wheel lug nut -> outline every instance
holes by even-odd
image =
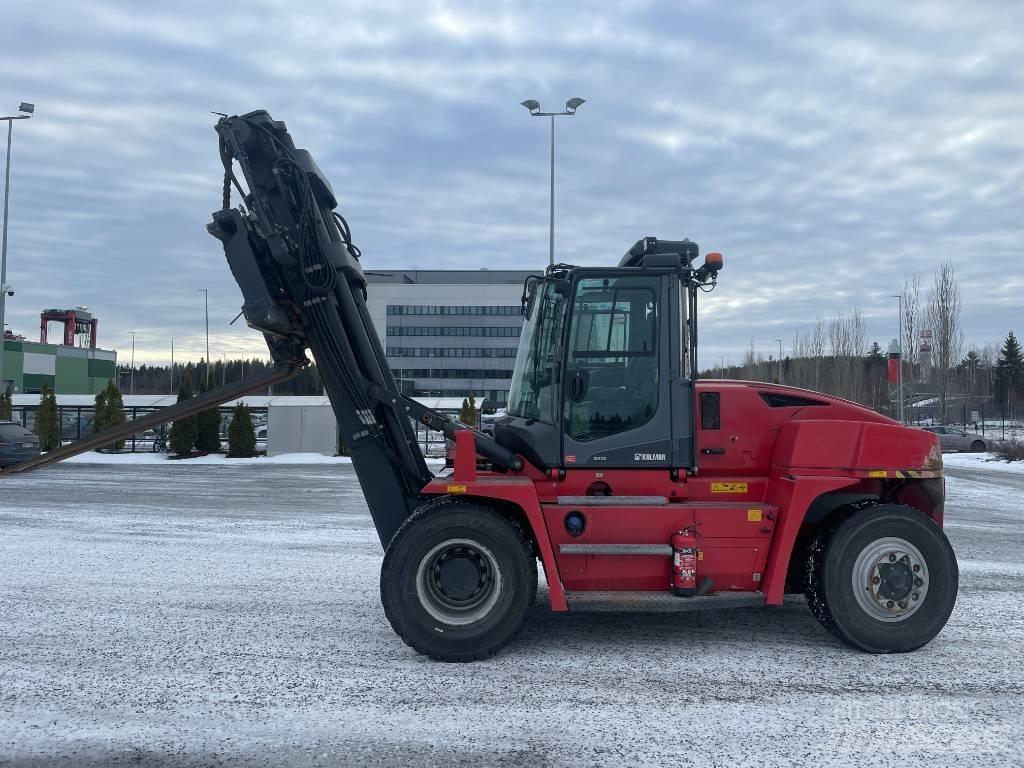
[[[887,608],[892,609],[894,606],[894,602],[890,600],[887,603]]]
[[[915,601],[919,599],[919,593],[916,592],[911,594],[911,596],[914,601],[915,599]]]
[[[920,571],[920,565],[918,564],[914,564],[912,569],[915,573]]]
[[[896,559],[896,555],[894,554],[890,554],[888,559],[889,559],[890,562],[894,562]]]
[[[872,579],[872,583],[876,585],[880,583],[880,577],[875,575]]]
[[[915,586],[919,587],[923,585],[923,580],[919,578],[915,578]]]

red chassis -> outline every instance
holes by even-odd
[[[717,429],[696,428],[698,471],[689,474],[661,469],[567,469],[544,473],[527,464],[520,472],[499,473],[478,471],[472,431],[458,432],[453,473],[435,478],[422,491],[427,494],[455,494],[500,507],[519,520],[532,541],[544,567],[553,611],[567,611],[566,591],[668,591],[671,579],[671,536],[684,528],[695,531],[698,544],[698,579],[714,591],[760,591],[768,604],[782,604],[794,550],[834,513],[862,500],[902,503],[920,510],[941,526],[943,513],[942,459],[936,435],[907,427],[857,404],[815,392],[755,382],[699,380],[697,393],[719,392],[720,416]],[[585,519],[583,531],[571,536],[564,519],[574,511]],[[630,506],[627,499],[663,497],[664,503]],[[597,483],[606,496],[587,496]],[[615,497],[626,497],[622,505],[614,504]]]

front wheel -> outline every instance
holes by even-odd
[[[958,568],[954,553],[943,531],[930,519],[918,511],[902,505],[885,504],[854,511],[837,525],[821,532],[812,545],[808,562],[808,575],[805,593],[811,610],[822,624],[848,645],[872,653],[912,652],[928,643],[942,630],[954,606],[958,587]]]
[[[986,450],[986,446],[984,442],[980,440],[975,440],[970,447],[970,451],[976,453],[984,452]]]
[[[537,570],[531,547],[519,526],[494,510],[468,503],[453,503],[412,516],[397,533],[387,549],[381,571],[381,597],[385,612],[395,632],[416,651],[440,661],[463,662],[484,658],[500,650],[520,629],[526,612],[536,596]]]

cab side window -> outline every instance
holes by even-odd
[[[704,430],[717,430],[721,428],[720,392],[702,392],[700,395],[700,408],[701,428]]]
[[[589,278],[579,281],[576,287],[569,338],[565,384],[565,427],[567,436],[579,441],[594,440],[636,428],[648,422],[657,410],[659,373],[657,347],[660,279],[651,277],[629,276],[617,278]]]

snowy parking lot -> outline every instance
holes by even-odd
[[[848,649],[821,629],[799,597],[780,608],[734,605],[694,608],[683,600],[648,611],[550,613],[543,588],[521,637],[499,655],[484,662],[446,666],[418,656],[393,635],[379,602],[378,577],[382,552],[350,466],[321,464],[66,464],[0,482],[0,765],[596,765],[1022,765],[1024,729],[1024,512],[1024,471],[988,463],[973,455],[948,458],[947,530],[961,563],[961,593],[946,631],[919,653],[869,657]]]

